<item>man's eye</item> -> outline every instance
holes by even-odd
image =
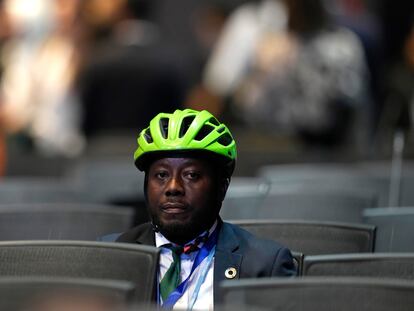
[[[161,172],[157,172],[155,175],[157,178],[162,179],[166,178],[168,176],[167,172],[163,172],[163,171]]]
[[[187,178],[194,180],[199,178],[200,176],[200,174],[196,172],[190,172],[186,173]]]

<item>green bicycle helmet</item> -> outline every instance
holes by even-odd
[[[177,110],[173,113],[160,113],[151,120],[149,127],[141,131],[137,139],[138,147],[134,154],[135,164],[139,170],[144,171],[148,164],[148,160],[161,155],[168,154],[195,153],[209,155],[223,161],[230,176],[233,172],[237,155],[236,144],[228,128],[217,120],[211,113],[205,110],[199,111],[188,109],[184,110]]]

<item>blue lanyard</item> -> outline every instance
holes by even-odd
[[[217,241],[218,233],[219,226],[217,226],[206,243],[203,246],[198,253],[193,264],[190,274],[168,297],[164,302],[162,307],[166,309],[171,309],[174,305],[182,296],[188,287],[189,280],[195,270],[201,263],[204,259],[208,257],[212,258],[214,253],[215,246]],[[201,287],[201,283],[197,288]],[[203,279],[204,281],[205,275]]]
[[[200,277],[198,279],[189,305],[188,310],[192,310],[195,303],[198,297],[198,296],[201,286],[204,282],[208,273],[210,267],[213,261],[214,256],[215,252],[215,246],[214,246],[207,258],[206,261],[205,265],[203,269],[200,273]]]

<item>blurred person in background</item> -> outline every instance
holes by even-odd
[[[375,5],[368,0],[334,0],[336,1],[324,0],[329,13],[333,18],[335,22],[339,25],[349,29],[357,35],[361,42],[364,52],[368,70],[371,77],[367,83],[372,100],[370,110],[370,114],[372,127],[370,133],[371,139],[377,130],[379,118],[383,105],[383,92],[384,82],[382,78],[384,75],[384,61],[385,51],[383,34],[380,19],[378,15],[378,1]]]
[[[381,141],[381,147],[388,149],[381,151],[389,153],[391,141],[393,136],[396,131],[403,131],[405,135],[409,134],[414,117],[414,13],[410,25],[407,30],[403,39],[400,53],[390,68],[386,81],[385,98],[384,109],[382,113],[379,125],[378,136]]]
[[[256,3],[248,2],[235,9],[228,17],[224,25],[221,29],[221,33],[214,43],[214,46],[210,47],[210,56],[207,60],[201,77],[202,83],[190,92],[187,104],[196,109],[208,108],[213,113],[220,115],[225,109],[223,102],[232,97],[234,93],[244,76],[246,69],[254,55],[255,48],[260,37],[266,33],[280,32],[285,28],[286,22],[286,14],[285,9],[279,0],[266,0]],[[200,103],[204,103],[208,107],[199,107]],[[200,102],[200,98],[205,99]]]
[[[4,66],[2,57],[3,53],[3,49],[12,34],[12,31],[10,22],[9,17],[5,9],[4,0],[1,0],[0,3],[0,81],[1,81],[3,73]],[[6,153],[7,155],[6,146],[6,139],[4,131],[5,130],[0,116],[0,176],[4,175],[6,164]],[[2,104],[2,100],[0,96],[0,107]]]
[[[139,127],[144,127],[153,115],[161,111],[172,111],[179,107],[184,93],[184,85],[180,70],[176,65],[177,62],[163,39],[163,35],[158,26],[152,19],[152,3],[148,0],[118,0],[114,1],[86,0],[84,6],[85,20],[87,24],[93,45],[88,51],[88,55],[82,67],[77,84],[84,113],[83,122],[83,130],[89,141],[100,135],[122,134],[130,132]]]
[[[348,144],[352,146],[359,140],[365,141],[368,128],[369,98],[368,86],[369,76],[361,43],[354,33],[336,25],[327,13],[322,1],[290,0],[267,0],[257,3],[248,3],[242,6],[232,14],[206,67],[203,82],[203,89],[219,100],[213,101],[214,111],[223,112],[227,102],[228,114],[240,121],[248,129],[262,129],[266,132],[278,135],[282,134],[311,146],[334,148]]]
[[[11,137],[9,141],[19,150],[38,152],[43,155],[72,157],[80,154],[84,147],[84,140],[80,131],[80,109],[76,94],[73,88],[73,82],[78,69],[79,54],[77,49],[78,43],[78,17],[80,0],[4,0],[5,9],[12,23],[14,37],[5,44],[3,56],[4,71],[1,83],[1,98],[0,113],[2,125]]]

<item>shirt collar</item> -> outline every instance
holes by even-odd
[[[161,247],[165,245],[170,244],[176,245],[176,244],[170,241],[163,235],[159,232],[155,232],[155,243],[156,247]],[[213,225],[212,225],[208,231],[208,236],[210,236],[216,228],[218,224],[218,221],[216,220]],[[190,244],[194,242],[197,237],[196,238],[191,241],[185,244]],[[198,236],[200,236],[204,235],[206,231],[204,231]],[[203,243],[200,243],[199,247],[203,247]]]

